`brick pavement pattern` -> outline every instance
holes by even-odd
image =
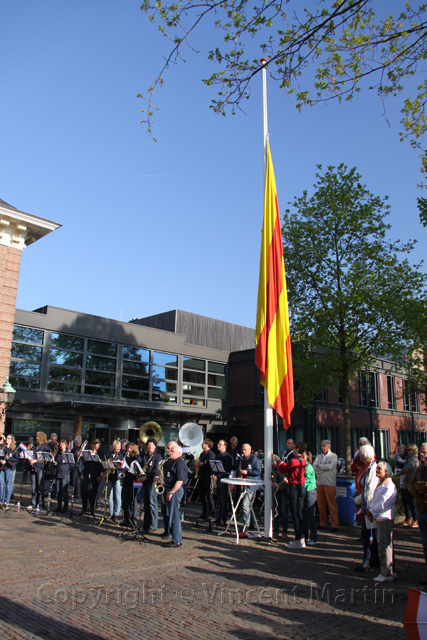
[[[366,633],[376,640],[406,639],[403,623],[409,587],[427,577],[427,573],[417,530],[395,526],[395,550],[398,566],[398,578],[394,583],[373,583],[377,571],[361,574],[352,568],[361,562],[362,554],[358,527],[342,527],[339,533],[319,531],[319,545],[300,550],[288,550],[282,541],[267,545],[246,539],[236,546],[234,535],[217,536],[218,531],[208,531],[205,523],[197,526],[195,516],[200,507],[188,507],[183,528],[184,544],[179,548],[164,548],[159,530],[141,542],[120,535],[121,530],[108,522],[96,527],[103,510],[97,509],[98,521],[85,516],[72,521],[65,514],[37,515],[15,510],[0,513],[0,540],[3,553],[0,607],[2,638],[91,640],[144,639],[251,640],[360,639]],[[24,504],[28,504],[28,487],[24,488]]]

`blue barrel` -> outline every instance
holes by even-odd
[[[339,476],[338,474],[336,482],[336,492],[337,498],[336,498],[338,510],[339,521],[341,525],[352,526],[356,524],[356,517],[354,500],[355,492],[355,483],[354,478],[345,476]]]

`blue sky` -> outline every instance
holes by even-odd
[[[168,42],[159,35],[133,0],[75,0],[71,4],[58,0],[1,0],[0,76],[2,88],[0,104],[1,144],[0,164],[1,180],[0,198],[22,210],[59,222],[63,227],[23,251],[17,307],[31,310],[46,304],[123,320],[177,308],[252,327],[255,323],[262,216],[262,110],[261,79],[254,81],[251,99],[244,104],[245,113],[224,117],[215,115],[208,106],[215,93],[200,81],[212,71],[205,55],[188,53],[187,63],[172,67],[155,101],[159,108],[154,124],[155,142],[147,135],[140,111],[145,105],[135,96],[148,87],[162,65],[162,55],[168,52]],[[350,104],[331,103],[298,113],[290,99],[268,80],[268,109],[270,140],[281,212],[296,195],[313,186],[317,164],[356,166],[373,194],[389,197],[393,238],[419,238],[415,258],[422,259],[427,231],[419,225],[417,205],[420,160],[417,152],[399,141],[399,113],[396,102],[387,103],[388,125],[379,99],[366,92]],[[194,46],[207,49],[218,32],[202,31]]]

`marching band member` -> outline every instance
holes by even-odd
[[[233,470],[238,470],[240,460],[242,455],[242,451],[240,447],[238,447],[238,439],[235,435],[231,437],[229,445],[227,451],[231,456],[233,460]]]
[[[164,495],[163,494],[161,502],[161,512],[163,520],[164,526],[164,530],[161,535],[162,538],[170,538],[169,523],[169,511],[167,507],[166,502]],[[166,462],[170,457],[170,453],[173,446],[177,445],[179,446],[177,442],[172,441],[167,444],[166,448],[165,457]],[[160,479],[156,476],[156,480]]]
[[[4,454],[0,461],[1,468],[0,471],[0,504],[2,504],[4,508],[8,507],[13,490],[14,482],[16,471],[16,467],[19,460],[19,455],[16,446],[15,437],[9,434],[5,439],[2,449]]]
[[[41,505],[44,510],[44,492],[43,487],[44,469],[45,465],[43,461],[38,462],[36,457],[35,459],[29,461],[30,467],[31,491],[32,489],[31,505],[26,509],[31,510],[42,504]],[[43,432],[37,432],[35,443],[33,443],[32,451],[37,452],[50,452],[51,449],[47,442],[47,435]]]
[[[165,510],[168,520],[168,529],[172,537],[171,541],[164,543],[164,546],[171,547],[180,547],[182,544],[182,532],[180,512],[180,504],[184,494],[184,485],[187,479],[188,469],[184,461],[181,457],[182,453],[182,449],[175,441],[169,444],[169,458],[163,466],[163,471],[165,491]]]
[[[212,477],[217,483],[218,508],[216,522],[217,525],[226,525],[228,510],[228,486],[224,483],[221,482],[221,478],[228,477],[233,469],[233,458],[227,451],[227,445],[225,440],[220,440],[217,445],[218,451],[217,460],[221,461],[224,468],[225,472]]]
[[[81,516],[87,512],[88,500],[90,505],[90,512],[92,516],[95,516],[95,506],[98,488],[102,478],[103,467],[101,462],[92,459],[85,460],[81,456],[80,461],[81,497],[82,497],[82,509]],[[91,443],[89,451],[92,457],[99,454],[98,453],[102,442],[98,439],[96,439]]]
[[[146,452],[143,457],[143,469],[146,475],[142,477],[143,485],[143,494],[144,514],[143,527],[144,531],[155,531],[158,527],[158,496],[155,485],[155,480],[159,472],[159,465],[162,460],[161,454],[156,451],[157,441],[153,438],[149,438],[146,443]]]
[[[54,511],[64,513],[68,512],[68,489],[74,468],[75,463],[69,463],[65,455],[67,451],[67,440],[61,439],[59,443],[59,451],[55,457],[56,465],[57,501],[57,507]]]
[[[24,468],[23,473],[22,484],[26,484],[28,480],[28,475],[30,471],[31,468],[28,459],[24,457]],[[27,449],[31,451],[33,445],[34,439],[31,435],[29,438],[28,436],[28,442]]]
[[[120,514],[122,499],[122,487],[117,468],[116,471],[109,473],[108,478],[107,497],[109,505],[110,521],[111,519],[114,523]],[[121,448],[121,443],[119,439],[115,439],[112,444],[112,451],[108,453],[106,458],[114,462],[121,462],[125,456]]]
[[[247,443],[242,446],[242,456],[240,474],[243,479],[261,479],[261,463],[258,457],[252,453],[252,447]],[[244,526],[247,527],[251,525],[251,513],[250,508],[253,497],[247,492],[242,499],[242,506]],[[249,487],[250,494],[252,494],[257,490],[253,487]]]
[[[56,433],[52,433],[51,436],[49,443],[51,451],[53,452],[56,457],[57,452],[58,454],[59,448],[58,437]]]
[[[72,479],[74,490],[74,501],[76,501],[81,493],[80,484],[80,457],[81,451],[83,447],[82,439],[79,435],[74,438],[73,445],[71,451],[73,453],[76,465],[74,466]],[[80,488],[80,493],[78,492]]]
[[[50,439],[48,443],[50,447],[52,453],[55,459],[59,451],[58,437],[56,433],[52,433]],[[52,481],[51,492],[51,497],[54,498],[56,497],[57,488],[56,483],[56,478]],[[45,479],[44,487],[45,495],[47,495],[49,490],[49,481]]]
[[[126,456],[123,460],[125,472],[122,487],[122,500],[124,519],[120,524],[120,526],[132,526],[134,523],[134,503],[135,493],[133,484],[135,479],[135,474],[131,472],[131,466],[134,461],[141,465],[143,460],[139,454],[138,446],[134,443],[128,442],[126,446]]]
[[[209,439],[205,439],[202,443],[202,448],[203,450],[197,464],[198,468],[199,490],[200,499],[202,507],[202,513],[201,518],[206,519],[214,516],[215,512],[214,500],[211,489],[211,479],[212,471],[208,460],[215,460],[216,456],[212,450],[213,442]]]

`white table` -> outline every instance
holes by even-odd
[[[239,534],[237,518],[237,511],[240,504],[245,495],[249,495],[250,499],[250,514],[252,514],[258,533],[261,534],[253,508],[254,501],[256,496],[256,490],[262,487],[265,483],[260,479],[225,478],[223,478],[219,481],[228,485],[228,489],[232,510],[232,515],[227,524],[226,529],[217,535],[222,535],[228,532],[230,525],[234,522],[236,534],[236,544],[239,544]],[[234,504],[232,492],[232,487],[234,486],[243,487],[236,504]],[[243,529],[243,532],[246,528],[246,524]]]

